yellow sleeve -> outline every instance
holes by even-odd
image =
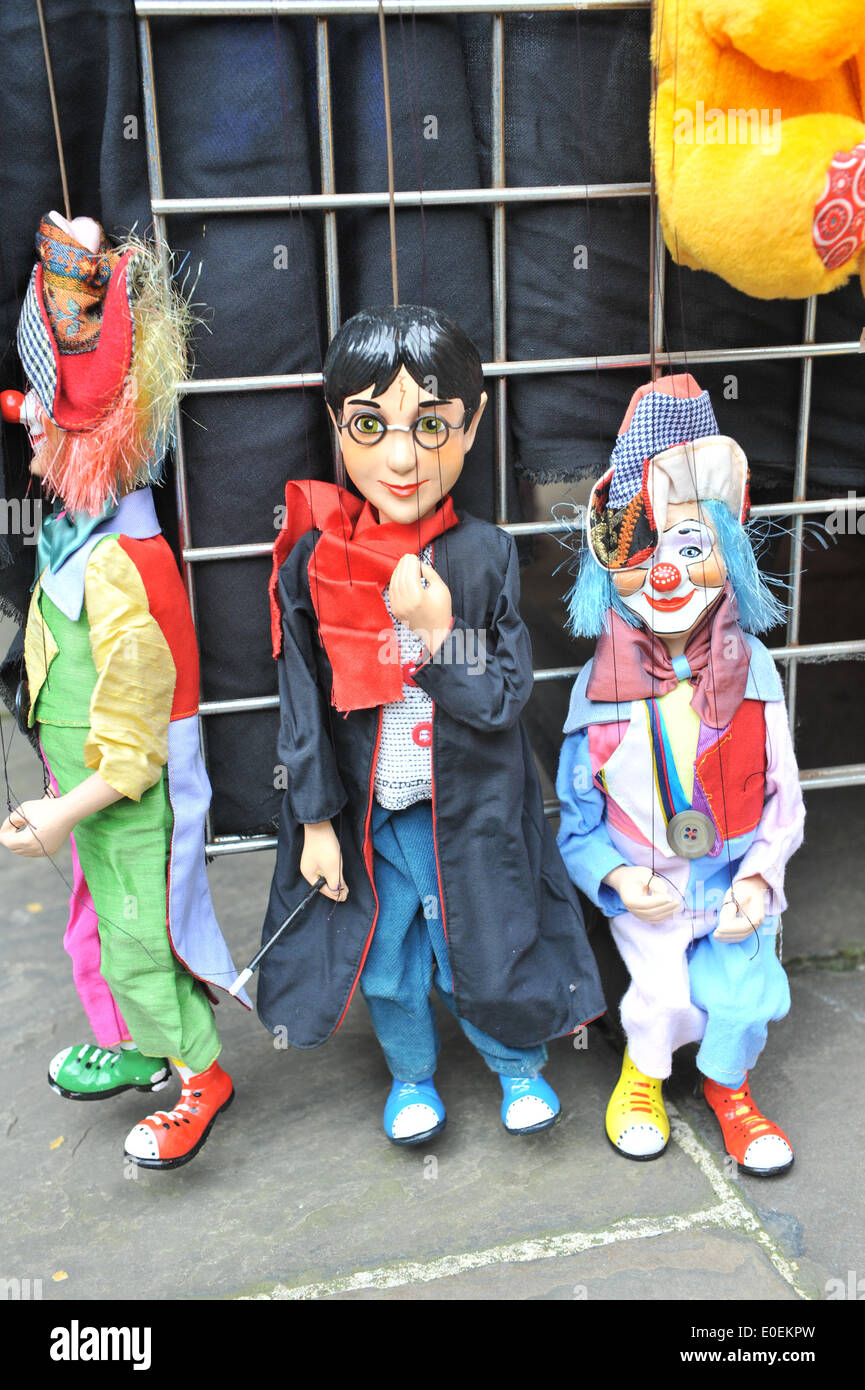
[[[168,756],[168,731],[177,671],[166,639],[150,612],[146,591],[137,569],[118,541],[107,539],[93,549],[85,575],[85,603],[89,625],[91,649],[98,677],[90,702],[90,731],[84,749],[85,764],[123,795],[137,801],[159,778]]]

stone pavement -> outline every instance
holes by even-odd
[[[3,1198],[0,1277],[41,1280],[44,1300],[159,1299],[795,1300],[825,1298],[833,1280],[865,1279],[865,1203],[860,1164],[865,1141],[860,1060],[865,1050],[865,973],[861,958],[863,827],[860,790],[812,795],[807,849],[793,862],[785,937],[794,1001],[790,1017],[774,1028],[754,1086],[759,1102],[787,1125],[797,1149],[792,1172],[770,1182],[727,1175],[714,1118],[694,1092],[693,1049],[680,1058],[670,1087],[675,1139],[661,1161],[637,1165],[615,1155],[602,1133],[603,1110],[619,1066],[619,1043],[612,1025],[592,1024],[582,1050],[566,1039],[553,1044],[547,1075],[562,1097],[564,1117],[555,1130],[523,1141],[505,1134],[498,1119],[498,1085],[443,1010],[443,1057],[437,1077],[450,1114],[447,1131],[421,1151],[392,1148],[379,1128],[389,1079],[362,1002],[355,1003],[335,1040],[309,1053],[278,1048],[254,1017],[227,1001],[217,1015],[238,1097],[194,1162],[175,1173],[151,1173],[123,1164],[121,1141],[151,1100],[132,1091],[98,1104],[69,1103],[48,1090],[46,1062],[63,1044],[89,1039],[61,942],[68,888],[50,864],[4,856],[0,865],[0,923],[5,967],[0,982],[0,1056],[2,1060],[0,1182]],[[257,947],[272,863],[269,852],[221,858],[209,868],[217,909],[237,961],[245,964]],[[9,775],[17,797],[40,794],[38,764],[16,734]],[[837,845],[843,826],[845,867],[825,912],[824,874]],[[612,999],[621,973],[602,930],[595,937]],[[167,1090],[153,1104],[170,1105],[176,1092]],[[69,879],[68,852],[56,861]]]

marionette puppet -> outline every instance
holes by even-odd
[[[48,213],[36,238],[39,259],[28,287],[18,329],[18,348],[31,389],[3,394],[4,415],[26,425],[33,448],[31,472],[57,502],[40,535],[35,584],[24,638],[30,726],[36,728],[46,766],[46,797],[16,806],[0,828],[0,843],[24,857],[52,856],[71,835],[74,881],[64,945],[72,958],[74,979],[97,1042],[66,1047],[49,1063],[52,1089],[71,1100],[98,1100],[131,1089],[153,1093],[170,1084],[172,1061],[183,1082],[180,1100],[172,1110],[148,1115],[125,1139],[125,1156],[143,1168],[174,1168],[190,1160],[204,1143],[216,1116],[233,1100],[232,1080],[216,1061],[220,1051],[209,987],[228,988],[236,973],[213,911],[205,871],[203,823],[211,792],[200,755],[197,722],[199,683],[196,639],[184,585],[157,520],[150,484],[159,481],[177,397],[186,376],[187,305],[169,284],[156,250],[133,238],[115,249],[95,221]]]
[[[665,1149],[670,1133],[661,1090],[677,1047],[696,1041],[705,1097],[720,1124],[726,1149],[747,1172],[770,1176],[792,1165],[792,1146],[780,1127],[762,1116],[751,1095],[748,1076],[767,1040],[767,1023],[788,1013],[790,988],[775,949],[786,861],[802,841],[804,810],[781,686],[771,655],[753,634],[775,625],[784,611],[761,578],[744,525],[749,508],[747,460],[737,442],[720,435],[708,396],[688,374],[664,378],[635,392],[612,455],[612,466],[595,485],[589,502],[586,550],[568,605],[573,633],[599,637],[595,656],[581,671],[572,694],[557,782],[562,809],[558,843],[572,879],[605,913],[632,980],[620,1007],[627,1043],[622,1071],[606,1112],[606,1135],[622,1155],[634,1159],[656,1159]]]
[[[576,897],[545,819],[542,794],[520,715],[533,687],[530,638],[518,612],[518,561],[514,542],[500,529],[456,510],[449,495],[461,472],[486,402],[478,351],[457,325],[431,309],[404,306],[361,312],[344,324],[329,347],[324,367],[325,395],[353,491],[322,482],[289,482],[286,491],[286,520],[275,547],[272,599],[281,711],[279,755],[287,777],[265,940],[321,874],[326,881],[297,928],[278,940],[261,967],[257,1007],[264,1022],[299,1047],[317,1046],[338,1029],[358,982],[393,1079],[384,1110],[384,1132],[396,1145],[424,1142],[445,1127],[445,1108],[433,1082],[440,1047],[430,997],[432,985],[501,1084],[501,1119],[510,1134],[545,1130],[559,1118],[560,1101],[541,1075],[548,1041],[603,1013],[603,998]]]

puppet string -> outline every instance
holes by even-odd
[[[576,9],[577,87],[581,127],[581,146],[583,159],[584,209],[587,245],[592,246],[591,226],[591,203],[588,192],[589,176],[587,145],[587,132],[589,128],[585,113],[580,11]],[[600,368],[597,353],[594,353],[595,399],[599,457],[599,473],[604,472],[605,456],[601,410]],[[587,262],[587,276],[586,283],[590,298],[594,287],[593,274],[594,256],[589,256]]]
[[[36,4],[42,43],[52,116],[55,134],[66,218],[71,221],[72,216],[67,178],[52,69],[46,26],[43,11],[42,0],[36,0]]]
[[[387,162],[389,202],[388,206],[391,272],[393,304],[395,308],[399,303],[395,209],[395,187],[390,92],[390,82],[387,49],[386,24],[382,0],[379,0],[378,15],[382,71],[385,124],[387,147]]]
[[[295,172],[296,160],[289,119],[289,106],[282,35],[278,18],[273,16],[273,27],[281,98],[283,147],[289,189],[296,185]],[[309,257],[303,210],[299,209],[292,217],[296,217],[300,235],[304,277],[310,320],[313,326],[315,359],[318,372],[322,372],[323,362],[322,344],[318,323],[318,304]],[[307,495],[311,528],[315,530],[311,486],[313,468],[308,419],[310,413],[304,408],[303,417],[303,432],[306,467]],[[311,554],[312,581],[316,594],[315,609],[318,646],[324,647],[318,615],[320,608],[320,587],[317,566],[316,547],[314,543]],[[348,581],[352,585],[352,579],[347,530],[341,492],[339,498],[340,520]],[[333,702],[326,702],[330,741],[333,747],[335,740]],[[298,281],[296,260],[295,237],[290,239],[290,255],[292,263],[292,285],[296,286]],[[339,810],[335,831],[337,840],[341,842],[343,811]],[[306,405],[305,371],[301,385],[302,399]],[[327,916],[329,921],[336,906],[334,901]]]
[[[2,755],[7,810],[10,816],[17,815],[23,819],[23,825],[17,829],[27,828],[42,851],[41,857],[49,862],[75,901],[98,917],[98,922],[110,926],[135,943],[159,971],[171,971],[175,968],[158,961],[139,938],[102,912],[97,914],[92,901],[84,898],[76,890],[52,855],[48,853],[33,825],[23,813],[22,804],[12,788],[9,776],[9,758],[11,754],[11,738],[8,745],[3,734],[2,721],[0,721],[0,751]],[[43,771],[44,796],[52,799],[55,795],[50,787],[47,765],[40,749],[40,759]],[[35,858],[38,856],[21,856],[27,858]]]

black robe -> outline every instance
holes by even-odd
[[[433,819],[444,917],[458,1014],[508,1046],[529,1047],[571,1031],[604,1012],[603,995],[578,902],[544,813],[541,787],[520,715],[532,691],[532,645],[518,611],[519,570],[513,539],[490,524],[458,512],[460,523],[433,544],[433,566],[451,588],[455,625],[435,659],[417,672],[415,680],[433,698]],[[293,1044],[307,1048],[325,1041],[340,1023],[357,982],[377,916],[369,827],[380,709],[358,710],[343,717],[329,705],[333,672],[318,636],[308,577],[309,558],[319,532],[304,534],[281,568],[279,578],[284,645],[279,664],[281,723],[278,757],[286,769],[287,787],[281,811],[277,859],[263,939],[267,940],[307,889],[299,873],[304,823],[331,819],[341,844],[348,899],[339,905],[318,895],[298,925],[279,941],[260,966],[258,1013],[271,1031],[282,1026]],[[466,629],[486,632],[486,668],[477,673],[477,645],[465,639]]]

